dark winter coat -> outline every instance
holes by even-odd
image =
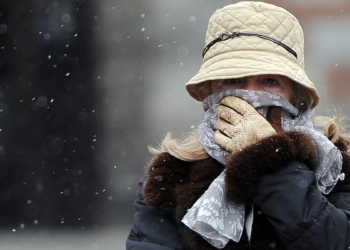
[[[297,132],[284,132],[284,133],[266,138],[256,145],[252,145],[239,152],[230,155],[227,161],[225,183],[228,195],[246,204],[254,204],[254,219],[250,243],[245,233],[238,243],[230,241],[224,249],[256,249],[335,250],[350,249],[350,157],[347,146],[340,139],[336,144],[343,156],[343,171],[346,177],[345,181],[340,181],[329,195],[325,196],[316,187],[314,170],[316,166],[316,148],[307,135]],[[216,249],[208,243],[199,235],[185,226],[181,221],[187,211],[207,189],[213,180],[224,170],[225,166],[211,158],[195,162],[187,162],[179,160],[166,152],[155,157],[147,169],[145,182],[142,188],[141,198],[135,204],[136,209],[134,226],[127,240],[127,249],[142,249],[163,250],[176,249],[197,250]]]

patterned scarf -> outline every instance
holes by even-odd
[[[281,107],[281,124],[284,131],[294,130],[303,132],[311,137],[316,146],[318,158],[318,166],[315,172],[318,189],[325,194],[328,194],[336,184],[339,179],[344,180],[344,174],[341,174],[342,161],[342,157],[340,152],[328,138],[313,129],[312,117],[314,113],[314,109],[309,109],[305,111],[301,112],[290,103],[279,95],[267,92],[237,89],[229,89],[218,93],[212,94],[204,100],[203,105],[205,111],[206,111],[204,119],[198,128],[200,139],[207,153],[216,160],[225,165],[229,153],[217,145],[214,140],[213,135],[216,129],[215,125],[217,119],[216,110],[221,101],[224,97],[229,95],[238,97],[250,103],[261,115],[265,117],[270,106],[276,106]],[[224,183],[225,171],[223,171],[212,183],[207,190],[196,202],[183,218],[182,222],[191,229],[198,233],[213,246],[217,248],[224,248],[230,239],[238,243],[245,227],[248,237],[250,236],[253,220],[253,212],[245,216],[245,206],[232,201],[226,196]]]

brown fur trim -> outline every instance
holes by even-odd
[[[350,151],[349,146],[350,146],[348,141],[341,136],[340,137],[334,144],[336,146],[337,146],[340,151],[348,152],[349,153]]]
[[[253,194],[254,187],[259,177],[265,174],[274,172],[286,167],[286,165],[292,161],[298,161],[306,163],[310,170],[314,170],[316,166],[317,158],[315,146],[309,136],[300,132],[292,131],[288,131],[280,134],[268,137],[253,145],[251,145],[236,153],[229,156],[226,166],[226,174],[225,181],[228,194],[234,198],[244,203],[249,203]]]
[[[145,203],[150,207],[156,208],[160,212],[164,215],[170,215],[172,218],[174,215],[174,210],[176,206],[176,198],[174,195],[174,190],[177,185],[184,181],[187,175],[188,169],[187,163],[176,158],[167,153],[164,153],[157,155],[146,169],[146,179],[144,185],[142,189],[142,194],[144,198]]]
[[[341,151],[341,155],[343,156],[343,170],[346,171],[345,174],[346,175],[346,173],[349,173],[348,175],[349,176],[344,176],[350,179],[350,155],[348,152]]]

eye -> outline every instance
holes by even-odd
[[[239,79],[226,79],[223,81],[223,85],[224,84],[232,85],[242,83],[242,79],[238,78]]]
[[[266,78],[263,82],[265,85],[270,86],[275,86],[279,85],[279,83],[276,79],[272,78]]]

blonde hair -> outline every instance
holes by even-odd
[[[343,121],[347,119],[345,117],[340,115],[340,114],[335,113],[330,115],[333,117],[319,116],[314,117],[313,121],[316,128],[327,137],[330,141],[334,143],[336,142],[341,138],[348,148],[350,145],[350,135],[346,132],[346,128],[343,125]]]
[[[192,161],[201,160],[209,157],[202,144],[199,139],[199,135],[197,129],[191,132],[178,139],[172,137],[171,133],[167,133],[161,144],[159,148],[148,147],[149,151],[153,154],[159,154],[165,152],[167,152],[177,158],[184,161]]]

